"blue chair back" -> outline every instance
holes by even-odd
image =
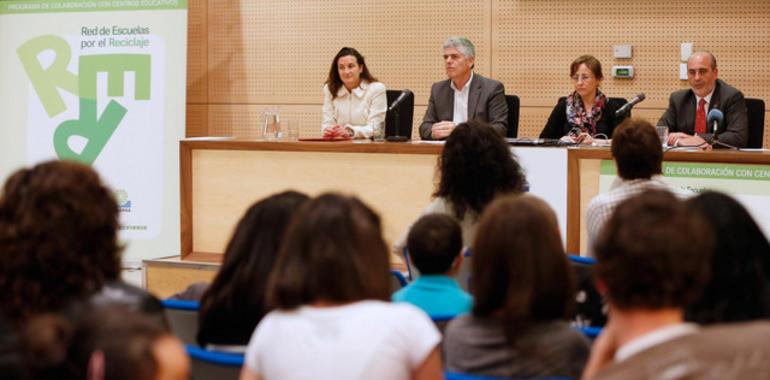
[[[404,287],[408,284],[407,280],[401,272],[396,270],[390,270],[391,278],[391,290],[394,291],[398,290]]]
[[[196,344],[196,339],[199,325],[198,316],[199,303],[195,301],[165,299],[160,302],[164,309],[164,313],[173,333],[185,344]]]
[[[588,257],[581,256],[569,254],[568,256],[569,260],[575,263],[579,264],[590,265],[594,265],[596,262],[596,260],[592,258]]]
[[[467,374],[459,373],[445,372],[445,379],[448,380],[570,380],[566,377],[539,377],[523,378],[519,377],[513,378],[486,376]]]
[[[596,338],[601,332],[602,331],[602,327],[589,326],[585,326],[583,327],[576,327],[576,329],[582,333],[587,337],[592,340]]]
[[[192,380],[235,380],[239,379],[241,368],[244,362],[244,354],[239,354],[211,351],[192,345],[185,345],[185,348],[192,361]]]

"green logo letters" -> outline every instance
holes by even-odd
[[[97,73],[107,72],[107,95],[111,97],[124,96],[124,73],[131,71],[135,73],[135,82],[134,100],[150,100],[150,90],[151,56],[141,54],[110,54],[83,56],[79,58],[79,71],[77,76],[66,69],[71,57],[71,49],[65,40],[56,36],[41,36],[30,40],[17,49],[20,60],[39,98],[49,117],[53,117],[67,110],[58,89],[61,89],[79,97],[79,119],[63,121],[54,132],[53,145],[59,159],[73,159],[90,165],[95,161],[119,125],[128,110],[115,100],[110,101],[100,116],[97,110]],[[76,152],[69,147],[68,140],[74,136],[83,138],[87,141],[80,153]],[[53,62],[44,68],[37,56],[46,50],[51,50],[55,56]]]

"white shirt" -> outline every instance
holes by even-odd
[[[454,105],[453,122],[455,125],[468,121],[468,103],[470,83],[472,82],[473,77],[473,73],[471,70],[471,74],[468,80],[463,86],[462,90],[457,89],[453,81],[450,80],[450,86],[454,91]]]
[[[595,196],[590,202],[586,211],[586,225],[588,242],[587,247],[588,251],[586,256],[593,257],[594,252],[593,245],[597,240],[601,229],[610,217],[616,206],[629,198],[649,189],[658,189],[671,191],[680,198],[685,198],[693,194],[671,186],[664,182],[661,175],[656,175],[649,179],[645,179],[623,180],[618,177],[613,183],[609,191],[605,193]]]
[[[636,338],[625,344],[618,349],[614,356],[614,361],[619,362],[625,360],[634,355],[644,350],[648,349],[679,337],[691,334],[697,332],[697,325],[690,323],[681,323],[658,329],[654,331]]]
[[[304,306],[292,311],[272,311],[260,322],[251,338],[245,357],[245,366],[254,374],[265,380],[333,379],[346,380],[360,379],[409,380],[414,370],[424,363],[428,356],[440,343],[441,336],[434,324],[423,311],[410,304],[396,304],[380,301],[361,301],[337,307],[318,307]]]
[[[333,99],[327,84],[323,89],[324,97],[322,131],[337,124],[350,128],[354,131],[354,138],[368,138],[372,136],[374,127],[380,123],[384,123],[387,106],[386,88],[383,83],[377,82],[369,83],[363,79],[360,84],[350,92],[342,85],[337,93],[337,97]]]

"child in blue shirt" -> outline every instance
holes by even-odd
[[[462,250],[462,238],[460,226],[452,217],[442,214],[429,214],[420,218],[411,228],[407,238],[407,247],[412,264],[418,269],[421,274],[415,281],[393,294],[391,299],[395,302],[409,302],[420,308],[432,317],[452,317],[470,311],[472,304],[472,297],[464,291],[453,277],[457,275],[463,259]]]

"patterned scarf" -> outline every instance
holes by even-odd
[[[602,111],[606,102],[606,97],[598,88],[593,106],[590,112],[586,112],[582,101],[577,92],[574,92],[567,97],[567,105],[566,109],[567,115],[567,121],[571,128],[578,127],[583,132],[587,132],[592,136],[598,132],[596,126],[602,115]]]

